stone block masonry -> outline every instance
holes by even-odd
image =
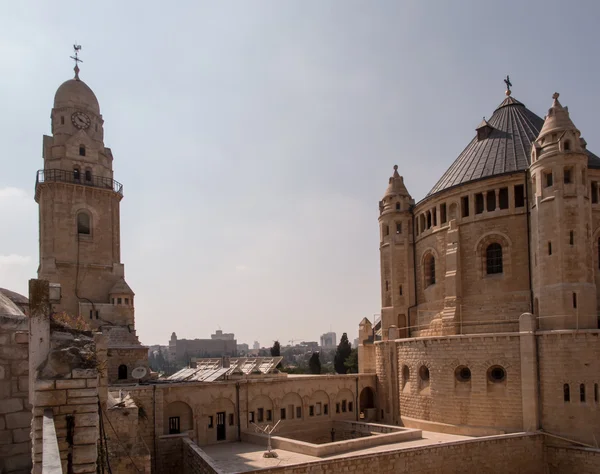
[[[29,434],[31,421],[31,410],[28,399],[28,343],[27,320],[23,317],[6,318],[0,316],[0,347],[2,351],[0,355],[0,472],[13,473],[25,473],[31,471],[31,443]]]
[[[54,421],[63,472],[90,473],[96,472],[96,466],[98,455],[97,442],[99,438],[98,391],[98,372],[94,369],[73,369],[66,379],[50,379],[36,380],[35,384],[33,409],[34,419],[32,427],[33,439],[33,473],[41,472],[42,454],[44,450],[42,433],[43,417],[43,409],[51,409],[54,415]]]
[[[490,437],[465,441],[455,442],[433,447],[420,447],[360,456],[349,455],[344,457],[295,465],[256,470],[257,473],[306,474],[312,473],[327,474],[336,474],[340,472],[394,474],[408,473],[413,474],[441,474],[473,471],[489,474],[519,473],[524,474],[545,474],[543,435],[533,434],[516,434]]]
[[[545,451],[548,468],[548,474],[596,474],[600,472],[600,450],[576,448],[563,448],[546,446]]]

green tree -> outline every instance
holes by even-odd
[[[350,354],[346,360],[344,364],[347,370],[347,373],[358,373],[358,350],[355,348],[353,348]]]
[[[339,374],[346,374],[348,370],[345,363],[352,351],[351,345],[348,340],[347,333],[343,333],[334,358],[334,363],[335,371]]]
[[[309,360],[309,365],[310,373],[313,374],[320,374],[321,372],[321,364],[319,356],[319,352],[313,352]]]
[[[272,357],[279,357],[281,354],[281,349],[279,341],[275,340],[273,345],[270,349],[270,353]]]

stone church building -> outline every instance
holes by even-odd
[[[415,203],[396,167],[379,206],[382,317],[373,323],[365,318],[360,325],[359,363],[361,371],[377,373],[380,420],[444,430],[451,426],[463,433],[493,433],[541,429],[594,445],[600,437],[600,346],[598,326],[600,267],[600,158],[587,149],[586,142],[556,92],[544,120],[506,91],[506,96],[488,120],[484,119],[475,129],[475,136],[422,201]]]

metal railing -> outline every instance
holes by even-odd
[[[123,195],[123,185],[115,180],[109,178],[88,174],[84,172],[69,171],[58,169],[44,169],[42,170],[38,170],[36,180],[35,188],[36,196],[38,191],[38,185],[43,183],[52,182],[62,182],[99,188],[110,189],[114,192]]]

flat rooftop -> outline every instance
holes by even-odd
[[[471,437],[433,432],[422,431],[422,438],[415,440],[377,446],[364,449],[351,451],[330,456],[318,457],[277,449],[278,458],[263,458],[263,454],[266,449],[266,446],[243,442],[228,443],[206,446],[201,448],[207,455],[211,457],[217,467],[224,473],[230,474],[244,472],[250,472],[255,470],[273,467],[288,466],[314,461],[350,457],[361,455],[418,447],[471,439]]]

